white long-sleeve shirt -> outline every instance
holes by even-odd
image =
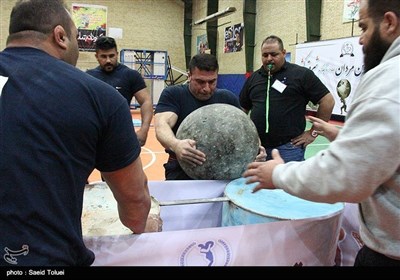
[[[393,258],[400,259],[400,36],[394,42],[378,66],[365,73],[360,82],[355,93],[347,115],[345,124],[335,139],[326,150],[321,151],[311,158],[303,162],[292,162],[277,166],[273,173],[273,182],[276,187],[282,189],[291,194],[308,200],[328,203],[341,202],[359,203],[360,233],[362,239],[367,247]]]

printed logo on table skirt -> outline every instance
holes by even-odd
[[[12,250],[7,247],[4,248],[5,253],[6,252],[3,256],[3,259],[8,263],[14,265],[18,265],[18,257],[22,256],[26,256],[29,252],[29,246],[27,245],[22,245],[22,248],[18,250]]]
[[[223,240],[220,239],[216,241],[210,240],[202,243],[194,241],[187,246],[182,253],[179,260],[179,266],[226,266],[230,263],[231,259],[231,251],[227,243]]]

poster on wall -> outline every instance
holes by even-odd
[[[209,53],[210,50],[208,44],[207,36],[206,34],[202,34],[204,35],[197,36],[197,54],[205,53]]]
[[[72,4],[72,17],[74,22],[78,29],[78,45],[80,51],[95,51],[95,42],[98,38],[102,36],[106,36],[107,16],[107,7],[103,6],[96,5],[80,4]]]
[[[358,43],[360,37],[349,37],[340,39],[314,42],[301,44],[296,45],[296,64],[309,68],[319,77],[332,94],[335,100],[335,105],[332,114],[346,116],[348,107],[351,103],[355,90],[359,83],[362,74],[364,70],[362,46]],[[310,103],[307,109],[314,111],[318,108]]]
[[[343,23],[354,21],[357,21],[359,18],[360,0],[344,0],[343,20]]]
[[[226,53],[237,52],[242,51],[243,45],[243,26],[244,28],[243,22],[239,24],[233,25],[225,28],[224,39],[224,47],[223,52]]]

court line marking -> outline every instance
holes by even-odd
[[[145,166],[143,167],[143,171],[144,170],[151,166],[155,163],[156,159],[156,157],[155,153],[151,150],[147,148],[143,147],[141,148],[147,151],[147,154],[148,152],[151,156],[151,160],[150,163],[149,163]]]
[[[323,143],[319,143],[315,144],[311,143],[312,144],[307,145],[307,147],[310,146],[329,146],[329,142],[328,144]]]

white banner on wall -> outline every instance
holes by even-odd
[[[362,47],[358,42],[360,37],[351,37],[347,38],[299,44],[296,47],[296,64],[309,68],[314,72],[329,89],[335,99],[335,104],[332,114],[345,116],[350,105],[356,88],[360,80],[364,68]],[[316,110],[316,107],[310,106],[309,110]]]

